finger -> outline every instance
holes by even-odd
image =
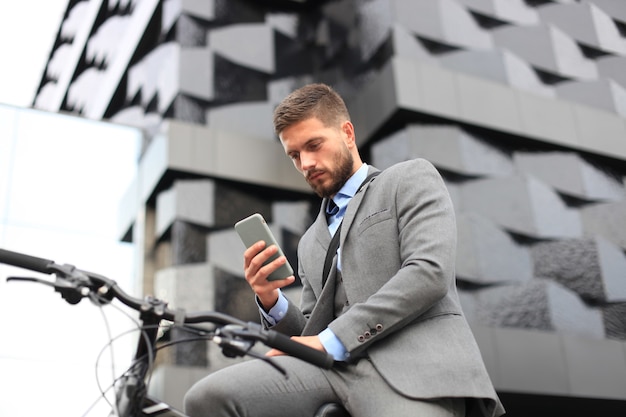
[[[278,252],[278,248],[274,245],[271,245],[266,248],[260,251],[254,256],[250,260],[249,267],[255,269],[253,270],[258,270],[262,268],[267,261]],[[280,257],[271,262],[277,262],[282,257]],[[282,260],[281,262],[285,262],[287,260]],[[281,264],[277,265],[280,266]]]
[[[248,247],[244,253],[244,268],[248,268],[252,259],[264,249],[266,245],[264,241],[261,240]]]
[[[280,356],[284,356],[286,354],[281,351],[276,349],[272,349],[266,353],[265,356],[270,357]]]
[[[260,283],[266,281],[269,275],[287,263],[286,257],[282,256],[272,260],[269,260],[277,255],[278,249],[276,246],[272,245],[254,257],[246,270],[246,279],[250,282],[255,282]],[[274,287],[277,288],[283,286],[283,285]]]
[[[258,280],[259,271],[263,266],[264,263],[275,253],[277,249],[271,247],[263,249],[265,244],[263,241],[259,241],[249,248],[244,255],[244,270],[246,278],[251,283]]]
[[[276,246],[271,246],[256,257],[259,257],[253,261],[256,264],[258,260],[259,265],[260,263],[259,273],[265,274],[270,275],[268,274],[272,272],[284,265],[287,261],[286,256],[281,256],[271,261],[268,260],[276,254]]]
[[[295,281],[295,276],[291,275],[284,278],[268,280],[268,279],[271,274],[277,270],[286,263],[287,263],[287,259],[283,256],[268,263],[260,268],[257,272],[254,278],[257,283],[262,284],[268,288],[277,289],[284,287],[291,284]]]
[[[295,282],[295,276],[292,275],[284,279],[275,280],[270,282],[275,284],[274,288],[278,289],[281,288],[288,286]]]

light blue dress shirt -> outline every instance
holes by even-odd
[[[333,214],[329,213],[328,224],[329,231],[332,237],[339,227],[344,216],[349,202],[354,196],[365,179],[367,178],[368,166],[364,163],[350,178],[333,198],[333,200],[338,209]],[[319,334],[320,340],[326,351],[338,361],[344,361],[349,358],[349,354],[341,342],[328,327]],[[259,308],[261,312],[270,324],[274,325],[283,318],[287,311],[288,307],[288,302],[282,292],[279,292],[279,297],[277,303],[266,313],[263,308]],[[341,271],[341,247],[338,250],[338,261],[337,268]]]

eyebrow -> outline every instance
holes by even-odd
[[[305,148],[312,142],[318,140],[323,140],[323,137],[321,136],[317,136],[307,139],[303,145],[303,148]],[[288,154],[288,155],[294,152],[301,152],[291,149],[286,149],[286,154]]]

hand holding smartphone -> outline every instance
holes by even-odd
[[[282,250],[276,241],[264,218],[258,213],[256,213],[236,223],[235,228],[246,248],[261,240],[266,243],[266,248],[274,244],[278,249],[277,253],[267,260],[264,265],[284,255]],[[284,279],[295,274],[288,261],[281,266],[270,274],[267,279],[271,281],[276,280]]]

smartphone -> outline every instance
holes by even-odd
[[[246,248],[261,240],[265,242],[267,247],[274,244],[278,249],[276,254],[266,261],[264,265],[284,255],[282,250],[278,244],[264,218],[258,213],[256,213],[236,223],[235,228]],[[287,262],[270,274],[267,279],[270,280],[277,280],[284,279],[295,274],[293,269],[288,262]]]

